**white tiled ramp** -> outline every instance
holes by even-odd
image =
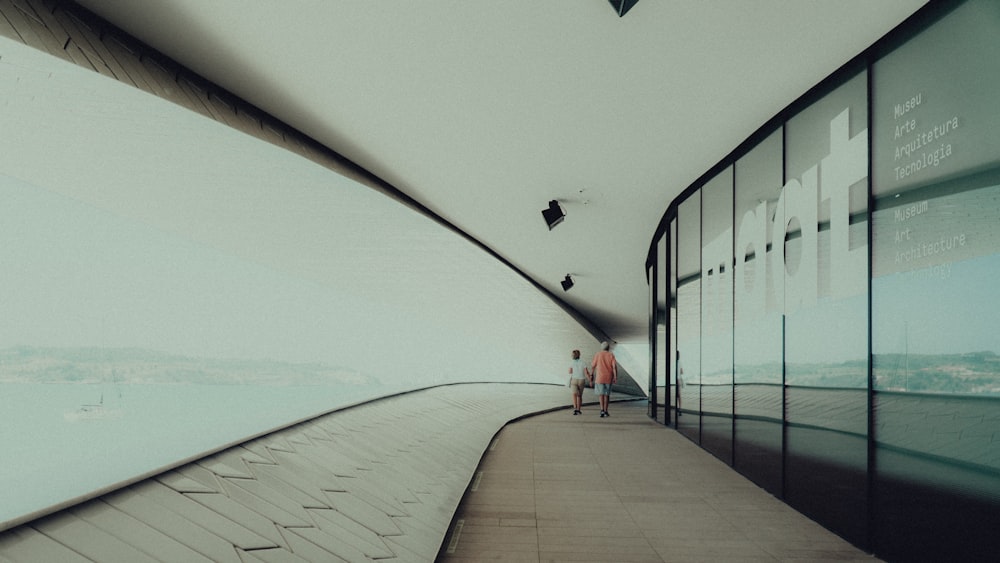
[[[564,386],[517,384],[465,384],[440,387],[392,397],[329,414],[219,452],[100,497],[0,533],[0,562],[68,562],[217,561],[221,562],[322,561],[434,561],[453,517],[482,457],[498,431],[511,420],[527,414],[566,406],[569,398]]]

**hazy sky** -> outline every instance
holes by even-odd
[[[997,319],[1000,315],[1000,302],[997,298],[997,282],[1000,278],[1000,257],[992,255],[946,264],[934,270],[923,270],[908,274],[897,274],[876,278],[873,282],[873,309],[874,353],[903,352],[906,347],[911,354],[945,354],[990,351],[1000,354],[1000,333],[997,329]]]
[[[275,359],[298,362],[320,361],[415,381],[414,386],[460,379],[560,381],[570,350],[597,348],[593,337],[525,280],[469,242],[389,198],[304,159],[170,103],[0,37],[0,205],[0,276],[5,290],[0,298],[0,346],[134,346],[196,356]]]

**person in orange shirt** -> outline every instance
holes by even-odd
[[[591,375],[594,386],[594,391],[598,396],[601,410],[600,417],[605,417],[609,416],[608,408],[609,404],[609,399],[612,385],[617,383],[617,366],[616,359],[610,348],[610,344],[606,341],[601,343],[601,350],[594,357],[591,366]]]

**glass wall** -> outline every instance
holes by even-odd
[[[665,284],[676,288],[676,324],[669,325],[668,342],[677,342],[680,412],[677,429],[775,495],[848,540],[889,560],[992,560],[1000,549],[1000,442],[1000,330],[996,282],[1000,274],[1000,118],[995,94],[1000,88],[1000,4],[977,0],[927,8],[920,27],[902,28],[775,119],[712,177],[693,187],[666,212],[677,221],[662,233],[679,255]]]
[[[676,377],[676,399],[677,429],[700,443],[701,380],[701,194],[697,193],[686,200],[679,207],[677,221],[676,310],[676,348],[675,355]]]
[[[768,268],[767,255],[772,252],[774,229],[769,227],[781,192],[783,173],[782,166],[783,136],[780,128],[735,163],[735,182],[734,327],[734,403],[736,448],[734,466],[774,495],[782,493],[782,467],[784,402],[783,381],[783,316],[775,285],[773,268]]]
[[[668,289],[667,299],[669,310],[667,329],[668,352],[667,357],[669,371],[671,414],[670,419],[676,424],[679,413],[680,385],[683,381],[677,341],[677,328],[678,277],[677,220],[675,216],[670,222],[667,244],[668,254],[665,261],[669,264],[668,277],[666,285]]]
[[[879,481],[874,518],[885,533],[877,536],[876,550],[907,554],[910,545],[920,545],[926,558],[950,558],[944,544],[923,539],[942,535],[986,550],[981,538],[995,535],[1000,494],[1000,443],[995,434],[1000,425],[1000,302],[996,288],[1000,273],[1000,117],[996,93],[1000,83],[1000,4],[972,1],[873,65],[872,99],[873,252],[872,261],[872,358],[876,441],[874,461]],[[982,559],[996,557],[994,552],[978,551]]]
[[[785,122],[785,181],[773,221],[775,247],[771,255],[778,276],[784,272],[783,285],[785,398],[785,498],[807,515],[824,519],[828,526],[843,536],[862,542],[865,536],[865,521],[854,516],[867,513],[867,355],[868,273],[867,174],[867,73],[863,72]],[[784,259],[779,247],[784,237]]]
[[[732,217],[733,211],[733,179],[731,166],[711,180],[702,188],[701,283],[701,406],[702,446],[724,461],[732,462],[733,368],[733,275],[732,271],[733,241]]]
[[[652,285],[655,299],[653,335],[653,370],[651,370],[654,380],[650,386],[650,396],[653,400],[654,418],[661,422],[667,422],[670,417],[670,391],[668,383],[669,373],[668,369],[669,359],[667,346],[668,292],[668,273],[669,263],[667,259],[667,239],[664,235],[658,242],[656,252],[656,259],[653,271],[655,278]]]

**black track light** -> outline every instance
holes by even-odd
[[[560,282],[562,287],[564,291],[568,291],[569,289],[573,287],[574,283],[572,279],[570,274],[567,274],[564,279]]]
[[[542,210],[542,215],[546,222],[549,230],[551,230],[565,219],[565,213],[560,206],[557,200],[551,200],[547,209]]]

